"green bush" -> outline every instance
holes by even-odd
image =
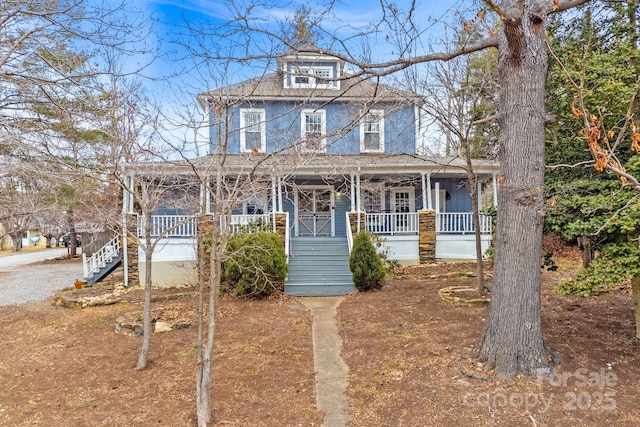
[[[360,291],[365,291],[382,287],[384,285],[385,273],[384,266],[374,247],[369,233],[362,231],[357,234],[354,240],[350,258],[350,268],[355,286]]]
[[[634,244],[611,244],[604,247],[601,255],[586,268],[581,270],[574,278],[560,281],[553,289],[558,293],[585,296],[602,291],[610,289],[628,280],[640,275],[640,249]]]
[[[386,273],[391,274],[401,267],[400,261],[393,259],[389,258],[389,248],[384,246],[386,239],[380,235],[369,233],[369,236],[374,247],[385,269]]]
[[[282,242],[276,234],[261,231],[257,233],[243,233],[233,236],[228,242],[225,259],[222,270],[222,281],[230,285],[236,296],[266,297],[281,286],[287,274],[286,256]]]

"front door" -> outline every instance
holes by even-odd
[[[413,188],[399,188],[391,190],[391,208],[395,218],[393,219],[391,224],[395,231],[407,231],[409,226],[409,218],[407,214],[415,211],[415,200]]]
[[[315,187],[306,186],[297,188],[296,197],[296,236],[334,236],[333,211],[333,204],[334,200],[332,188],[327,186]]]

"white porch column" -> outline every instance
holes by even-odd
[[[127,213],[128,210],[130,205],[129,201],[130,197],[129,188],[129,176],[124,175],[122,179],[123,179],[124,190],[123,193],[123,200],[122,210],[121,212],[123,215]]]
[[[206,179],[205,178],[205,182],[200,182],[199,205],[199,212],[202,213],[204,207],[204,213],[207,213],[206,199],[207,187],[206,189],[207,183]]]
[[[436,213],[440,213],[440,184],[441,183],[437,182],[435,184],[435,207]]]
[[[127,234],[128,230],[127,221],[127,214],[131,213],[133,206],[133,198],[132,194],[133,188],[132,189],[133,177],[130,175],[125,175],[123,178],[124,189],[123,194],[122,219],[122,241],[121,248],[123,257],[122,260],[124,276],[123,281],[124,288],[129,286],[128,251],[128,238]]]
[[[427,208],[427,197],[426,188],[425,177],[425,173],[421,173],[421,177],[422,195],[422,208],[423,210]]]
[[[497,190],[497,177],[495,173],[493,175],[493,183],[492,181],[493,187],[493,201],[494,207],[497,207],[498,205]]]
[[[271,185],[271,196],[272,201],[271,205],[272,223],[272,229],[275,234],[276,230],[276,212],[277,208],[276,203],[276,199],[277,195],[276,190],[276,182],[277,178],[276,176],[272,176]]]
[[[205,213],[210,215],[211,211],[211,194],[210,187],[211,189],[210,182],[210,178],[208,175],[205,180]]]
[[[278,212],[284,212],[283,208],[282,193],[282,177],[278,175],[277,179],[277,183],[278,187],[277,191],[278,203]]]
[[[355,178],[354,174],[350,174],[350,180],[351,200],[351,212],[355,212],[356,195],[355,192]]]
[[[271,207],[271,211],[274,212],[277,210],[277,194],[276,190],[277,182],[277,178],[274,176],[272,176],[271,183],[271,201],[272,199]]]
[[[361,187],[360,174],[357,174],[356,190],[357,202],[356,204],[357,208],[357,232],[360,232],[361,214],[361,196],[360,198],[361,191]]]
[[[126,203],[123,207],[123,213],[128,213],[130,214],[134,213],[134,200],[133,193],[135,190],[134,186],[135,184],[135,179],[133,175],[128,175],[130,176],[125,177],[125,185]]]
[[[479,211],[482,210],[482,191],[481,186],[482,188],[481,181],[477,178],[476,177],[477,193],[477,199],[478,209]]]
[[[427,174],[427,181],[426,185],[428,189],[427,205],[427,209],[432,210],[433,210],[433,203],[431,195],[431,174]]]

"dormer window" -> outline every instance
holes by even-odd
[[[333,79],[333,67],[329,66],[294,66],[292,69],[292,87],[303,88],[327,87],[332,85],[334,83],[329,79]]]
[[[290,63],[286,66],[287,76],[284,81],[284,87],[311,89],[320,88],[339,89],[339,80],[336,80],[339,68],[337,63]]]

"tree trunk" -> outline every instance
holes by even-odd
[[[220,290],[222,251],[221,246],[211,248],[212,254],[210,268],[208,306],[206,336],[206,341],[203,348],[202,357],[202,361],[198,367],[196,391],[197,400],[196,404],[198,427],[206,427],[211,420],[211,406],[210,402],[211,384],[211,377],[213,365],[213,354],[215,341],[216,317],[218,305],[218,297]],[[215,237],[219,233],[214,233]],[[214,225],[214,228],[219,228]]]
[[[70,257],[75,257],[77,253],[76,230],[75,231],[73,209],[67,209],[67,219],[69,227],[68,240],[67,246],[68,248],[68,253]]]
[[[546,113],[544,105],[547,62],[545,21],[548,12],[546,3],[506,1],[501,4],[506,12],[499,43],[500,101],[500,169],[498,199],[500,208],[497,216],[494,276],[489,314],[481,337],[473,355],[503,377],[512,377],[519,372],[533,375],[549,367],[548,358],[551,354],[543,340],[541,328],[541,300],[540,293],[541,277],[540,258],[542,241],[545,128]]]
[[[205,249],[205,235],[212,237],[211,230],[207,227],[205,217],[206,211],[203,207],[197,229],[198,253],[198,296],[197,319],[197,329],[196,352],[198,371],[197,370],[196,393],[196,411],[198,420],[203,419],[203,421],[208,422],[205,413],[210,412],[210,408],[201,409],[201,407],[208,406],[208,402],[201,396],[203,392],[209,393],[203,390],[202,372],[200,368],[203,364],[204,354],[204,349],[203,345],[204,341],[204,295],[209,283],[210,271],[206,270],[210,264],[204,258],[209,256]]]
[[[213,356],[215,341],[215,333],[220,287],[222,262],[228,239],[228,226],[221,227],[221,216],[222,208],[221,203],[223,199],[222,188],[222,176],[219,172],[216,176],[214,204],[213,209],[214,213],[211,224],[211,245],[209,257],[208,294],[208,305],[206,337],[202,337],[199,344],[198,365],[196,388],[196,414],[198,427],[205,427],[211,422],[211,377],[213,365]],[[204,326],[202,316],[199,327]],[[229,225],[229,220],[224,222]]]
[[[22,232],[10,232],[6,233],[12,238],[13,245],[12,250],[15,254],[16,253],[20,251],[22,247]]]
[[[476,259],[477,263],[476,270],[478,291],[481,293],[485,293],[485,286],[483,266],[483,256],[481,242],[481,236],[479,210],[479,205],[477,189],[477,177],[473,170],[471,155],[471,150],[468,143],[468,140],[465,139],[463,143],[463,148],[465,155],[467,170],[466,168],[467,179],[469,184],[472,207],[472,212],[475,234],[475,239]]]
[[[632,280],[632,294],[634,306],[635,319],[636,323],[636,338],[640,340],[640,277],[634,277]]]
[[[579,236],[577,240],[583,264],[583,268],[587,268],[594,259],[593,254],[593,250],[590,238],[583,236]]]
[[[147,367],[148,355],[150,348],[151,337],[152,333],[151,328],[151,304],[152,282],[152,258],[154,247],[151,243],[151,224],[152,214],[144,214],[145,222],[144,226],[145,244],[145,272],[144,295],[143,318],[143,341],[136,366],[134,370],[142,370]]]

